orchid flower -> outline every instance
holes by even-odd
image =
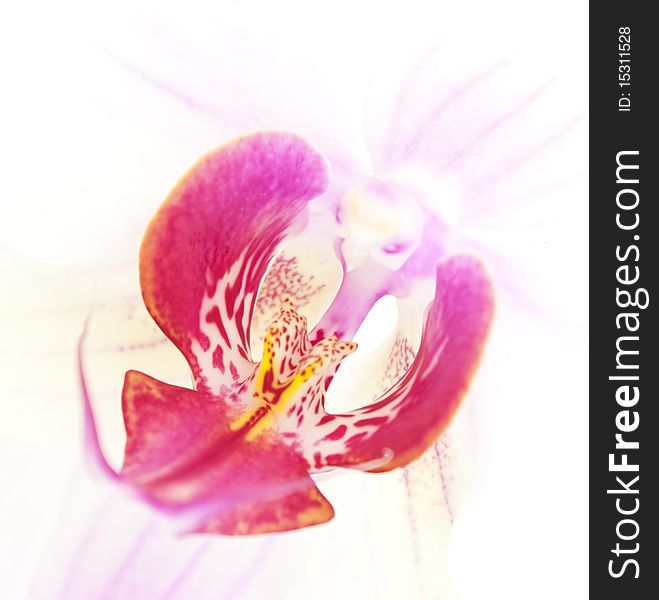
[[[0,221],[0,258],[7,301],[0,315],[3,467],[1,574],[4,595],[14,598],[242,598],[453,598],[578,596],[586,519],[562,486],[546,485],[549,477],[577,490],[585,480],[578,472],[586,390],[582,384],[586,290],[583,107],[586,101],[586,6],[520,3],[364,2],[193,2],[182,7],[122,0],[106,5],[66,0],[56,5],[15,5],[0,25],[7,84],[2,115],[3,203]],[[222,208],[212,212],[231,235],[199,237],[191,245],[174,240],[170,259],[184,263],[163,280],[141,281],[149,308],[168,339],[143,307],[138,272],[156,274],[157,259],[138,253],[146,223],[157,214],[143,241],[166,250],[160,230],[171,203],[156,210],[178,177],[203,152],[246,131],[293,131],[239,139],[208,155],[171,194],[207,180],[204,165],[259,139],[280,149],[267,155],[280,166],[287,161],[282,147],[296,148],[309,161],[262,175],[280,182],[299,167],[298,195],[231,203],[223,186]],[[359,342],[357,350],[315,377],[331,383],[315,405],[336,420],[319,426],[314,410],[286,416],[311,378],[274,405],[254,396],[269,330],[283,318],[306,324],[306,356],[333,344]],[[479,256],[496,290],[496,314],[477,373],[469,377],[484,343],[467,331],[480,313],[470,310],[447,344],[430,340],[456,322],[444,305],[481,281],[484,301],[492,298]],[[243,317],[230,316],[210,280],[224,269],[232,278],[245,250],[262,260],[239,263],[261,271],[251,297],[230,286]],[[288,497],[311,500],[320,493],[308,524],[336,515],[330,523],[276,535],[182,535],[178,532],[271,530],[303,525],[300,513],[282,514]],[[417,394],[455,371],[449,361],[459,361],[469,390],[449,424],[426,412],[432,405],[448,419],[463,393]],[[88,388],[86,453],[82,451],[80,397],[75,361],[80,326],[90,312],[82,354]],[[356,415],[409,385],[398,413],[392,402],[384,421],[355,433]],[[127,449],[121,408],[122,378],[128,369],[126,404],[147,408],[161,391],[159,411],[133,412]],[[261,406],[264,414],[251,440],[230,429]],[[156,297],[169,281],[174,301],[189,293],[194,311],[160,305]],[[565,558],[560,578],[546,579],[545,566],[558,549]],[[81,459],[91,455],[111,483],[90,476]],[[214,434],[222,451],[193,467]],[[472,345],[473,359],[448,347],[458,339]],[[177,218],[168,225],[204,226],[216,222]],[[336,430],[340,421],[347,428],[340,440],[315,441]],[[237,485],[213,485],[213,477],[243,476]],[[263,205],[275,207],[281,232],[272,239],[272,214]],[[247,502],[253,521],[240,520],[237,507]],[[281,440],[275,451],[263,456],[265,439]],[[261,452],[263,461],[244,461],[248,447]],[[438,360],[423,384],[421,363]],[[198,302],[218,309],[207,323]],[[518,568],[512,579],[505,558],[515,554]],[[243,167],[225,178],[237,186]],[[283,509],[266,519],[268,502]],[[368,433],[349,449],[345,443],[359,433]],[[216,323],[221,323],[232,346],[229,350]],[[560,356],[560,377],[549,371]],[[223,239],[235,244],[221,254]],[[555,444],[557,430],[567,443]]]
[[[351,337],[376,300],[389,291],[404,289],[430,259],[438,241],[421,234],[417,240],[395,240],[397,220],[385,224],[388,207],[371,206],[370,218],[385,235],[377,249],[389,255],[405,250],[406,258],[398,270],[369,266],[344,273],[343,282],[330,309],[312,331],[292,300],[308,282],[294,269],[269,269],[281,244],[309,223],[307,203],[327,190],[329,168],[321,154],[296,135],[275,132],[251,134],[226,144],[200,160],[179,183],[156,214],[146,232],[140,254],[140,278],[145,304],[154,320],[185,357],[192,371],[194,390],[173,386],[136,371],[127,372],[121,397],[127,436],[124,464],[117,478],[159,508],[197,514],[194,530],[213,533],[250,534],[294,529],[329,521],[334,509],[308,475],[341,466],[382,472],[408,464],[429,447],[448,424],[466,390],[480,358],[493,314],[493,289],[482,263],[471,255],[437,256],[435,297],[427,311],[418,353],[404,337],[393,347],[389,362],[399,366],[392,383],[378,399],[359,398],[361,408],[337,415],[326,410],[324,396],[342,360],[357,348]],[[265,306],[280,306],[264,334],[261,361],[252,360],[252,314]],[[92,450],[102,460],[86,394]],[[382,203],[392,202],[381,182],[369,194],[380,192]],[[361,200],[353,195],[352,191],[350,211]]]

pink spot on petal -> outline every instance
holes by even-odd
[[[389,417],[384,416],[380,417],[376,417],[358,420],[353,424],[357,427],[362,427],[372,425],[374,426],[383,424],[387,422],[388,418]]]
[[[323,440],[334,441],[341,439],[345,434],[347,430],[347,425],[340,425],[334,430],[330,433],[324,436]]]
[[[223,349],[221,345],[217,345],[213,353],[212,358],[212,363],[215,368],[219,369],[222,374],[224,374],[225,370],[223,359]]]
[[[318,421],[317,426],[321,426],[326,424],[332,421],[336,418],[334,415],[329,415],[329,414],[324,416]]]

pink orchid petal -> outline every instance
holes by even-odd
[[[467,254],[444,259],[437,267],[436,295],[427,315],[419,350],[407,374],[375,403],[347,414],[323,415],[316,421],[316,441],[313,445],[316,466],[367,466],[368,470],[379,471],[388,470],[406,464],[418,456],[435,441],[451,419],[466,391],[480,360],[493,315],[494,301],[492,284],[481,262]],[[390,453],[394,455],[384,463],[368,469],[369,463],[385,458]]]
[[[266,431],[249,441],[242,430],[234,431],[230,426],[238,414],[238,410],[223,398],[169,385],[135,371],[127,373],[123,396],[123,404],[127,433],[126,454],[121,476],[157,506],[164,509],[184,508],[188,513],[197,506],[205,519],[194,527],[198,531],[236,535],[288,530],[325,522],[333,516],[333,509],[311,480],[303,463],[273,432]]]
[[[324,159],[301,139],[289,133],[260,133],[238,139],[207,155],[182,179],[150,223],[143,241],[140,258],[140,278],[145,303],[154,320],[184,354],[193,371],[197,388],[218,390],[220,382],[235,379],[250,368],[249,326],[259,284],[278,245],[286,235],[303,225],[305,204],[323,191],[327,183],[327,169]]]
[[[208,444],[214,444],[229,434],[228,424],[237,414],[237,407],[230,406],[224,399],[204,393],[166,384],[137,371],[130,371],[126,374],[122,396],[122,405],[127,437],[124,460],[121,475],[129,481],[139,484],[147,484],[151,480],[173,474],[203,452]]]

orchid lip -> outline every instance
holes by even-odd
[[[106,475],[137,492],[138,496],[164,512],[183,511],[195,521],[194,531],[235,535],[280,531],[320,524],[332,518],[333,509],[309,475],[340,467],[381,472],[405,465],[422,454],[451,421],[478,365],[493,313],[493,287],[479,259],[469,255],[429,258],[438,247],[420,209],[409,212],[407,189],[391,182],[375,181],[345,194],[344,226],[355,235],[330,245],[339,250],[344,279],[329,308],[311,332],[296,303],[311,303],[326,287],[313,279],[316,263],[307,259],[305,272],[298,263],[281,259],[279,271],[270,268],[287,238],[303,233],[307,223],[314,222],[314,236],[322,235],[321,221],[308,218],[307,204],[326,190],[329,175],[325,158],[298,136],[282,132],[264,132],[238,138],[206,156],[181,181],[156,214],[146,232],[140,254],[140,279],[146,307],[157,324],[184,355],[193,373],[194,389],[173,386],[136,371],[127,372],[121,399],[127,438],[122,471],[113,472],[103,458],[83,378],[89,449]],[[413,289],[409,282],[416,276],[435,276],[435,295],[426,312],[418,352],[410,354],[403,321],[382,375],[383,389],[360,402],[358,409],[334,415],[325,409],[325,395],[343,359],[357,349],[351,338],[374,303],[383,295]],[[349,245],[373,255],[359,267],[350,269]],[[251,343],[263,339],[261,360],[253,362]],[[267,327],[260,335],[251,330],[254,325]],[[386,208],[377,215],[370,209],[375,205]],[[263,292],[268,294],[268,304],[260,302]],[[265,311],[255,322],[254,311]]]

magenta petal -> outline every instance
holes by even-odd
[[[322,193],[327,184],[327,168],[324,159],[301,138],[287,133],[259,133],[233,140],[200,160],[179,183],[151,221],[144,238],[140,256],[140,277],[145,304],[156,322],[184,354],[193,370],[198,389],[218,390],[220,381],[236,379],[250,368],[249,328],[258,288],[270,261],[283,238],[304,224],[306,202]]]
[[[316,466],[348,466],[365,465],[368,470],[378,471],[389,470],[408,463],[417,457],[434,442],[449,422],[467,390],[481,357],[494,312],[493,288],[482,262],[465,254],[442,260],[438,266],[435,299],[428,310],[419,351],[406,375],[374,404],[347,414],[322,416],[317,424],[317,441],[314,445]]]
[[[243,431],[235,431],[230,427],[239,413],[225,397],[209,395],[169,385],[135,371],[127,373],[123,395],[123,405],[127,434],[126,454],[121,476],[138,490],[141,495],[160,509],[175,512],[180,510],[199,519],[191,525],[196,531],[229,534],[248,534],[287,530],[325,522],[333,516],[333,510],[309,476],[303,462],[272,431],[265,431],[249,442]]]

